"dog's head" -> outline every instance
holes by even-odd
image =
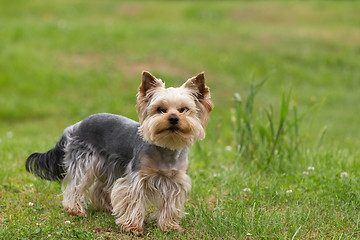
[[[205,136],[205,128],[207,124],[209,114],[214,106],[210,100],[210,93],[209,89],[205,84],[205,77],[203,72],[189,79],[179,88],[165,88],[165,84],[161,80],[156,78],[148,72],[144,71],[142,75],[142,82],[139,88],[137,103],[137,108],[140,124],[140,132],[144,139],[152,144],[162,147],[174,150],[178,150],[192,145],[197,140],[202,140]]]

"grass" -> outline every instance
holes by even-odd
[[[358,90],[360,85],[359,36],[360,18],[358,14],[359,3],[318,1],[304,2],[141,2],[137,3],[113,1],[15,1],[1,1],[0,18],[0,163],[0,239],[131,239],[135,236],[120,232],[110,214],[90,209],[86,219],[67,215],[61,207],[61,184],[39,180],[24,170],[25,158],[34,151],[45,151],[54,145],[65,127],[93,113],[102,112],[118,113],[136,119],[135,104],[141,70],[148,70],[164,80],[167,86],[178,86],[185,80],[201,71],[205,71],[215,105],[207,130],[207,138],[190,149],[190,173],[193,188],[186,207],[187,214],[182,221],[184,232],[161,232],[154,222],[146,222],[146,239],[356,239],[360,237],[359,220],[359,134],[360,97]]]

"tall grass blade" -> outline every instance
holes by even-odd
[[[283,91],[282,95],[282,99],[280,115],[280,119],[279,124],[276,135],[275,139],[274,139],[272,148],[269,156],[267,162],[269,163],[274,154],[280,138],[283,132],[285,122],[288,115],[289,108],[290,102],[290,93],[286,96],[285,92]]]
[[[321,146],[324,139],[325,135],[327,131],[327,126],[325,126],[322,130],[320,134],[320,137],[319,138],[314,145],[314,149],[316,150],[317,149]]]
[[[296,235],[297,235],[300,230],[302,227],[301,225],[296,231],[292,237],[291,240],[294,240]]]
[[[271,134],[271,138],[273,141],[275,134],[275,130],[273,121],[272,116],[273,118],[273,109],[271,104],[270,107],[270,111],[266,110],[265,111],[269,122]]]
[[[235,104],[235,110],[232,120],[234,132],[234,139],[237,149],[237,155],[236,159],[244,158],[249,162],[254,160],[256,165],[269,167],[270,162],[272,164],[270,169],[279,169],[285,164],[293,161],[294,158],[299,157],[300,147],[303,143],[300,131],[300,126],[306,115],[320,105],[314,105],[300,114],[296,104],[292,97],[292,91],[282,91],[280,110],[277,115],[271,104],[265,111],[264,115],[255,110],[255,103],[256,97],[262,87],[268,79],[266,76],[260,83],[255,84],[252,78],[248,96],[243,100],[239,94],[234,94]],[[321,145],[324,134],[323,133],[318,141],[318,145]]]

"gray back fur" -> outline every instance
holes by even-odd
[[[109,189],[113,182],[117,179],[124,176],[128,171],[137,171],[142,168],[141,163],[142,159],[146,158],[151,162],[151,166],[161,170],[172,169],[178,169],[187,170],[188,160],[187,156],[188,148],[180,150],[171,150],[156,146],[144,141],[138,130],[140,123],[123,116],[105,113],[100,113],[88,117],[82,121],[66,129],[64,135],[68,135],[69,139],[66,149],[68,157],[64,159],[64,164],[68,170],[68,174],[76,171],[71,168],[79,168],[79,166],[90,165],[96,175],[95,177],[105,183]],[[97,161],[93,162],[89,162],[88,157],[80,157],[90,153],[91,156],[96,156]]]

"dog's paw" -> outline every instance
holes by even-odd
[[[74,215],[80,217],[87,217],[87,215],[85,211],[79,211],[78,209],[74,209],[66,208],[65,209],[69,214]]]
[[[142,235],[144,234],[144,230],[143,227],[135,226],[128,226],[122,225],[121,228],[122,231],[126,232],[130,232],[136,235]]]

